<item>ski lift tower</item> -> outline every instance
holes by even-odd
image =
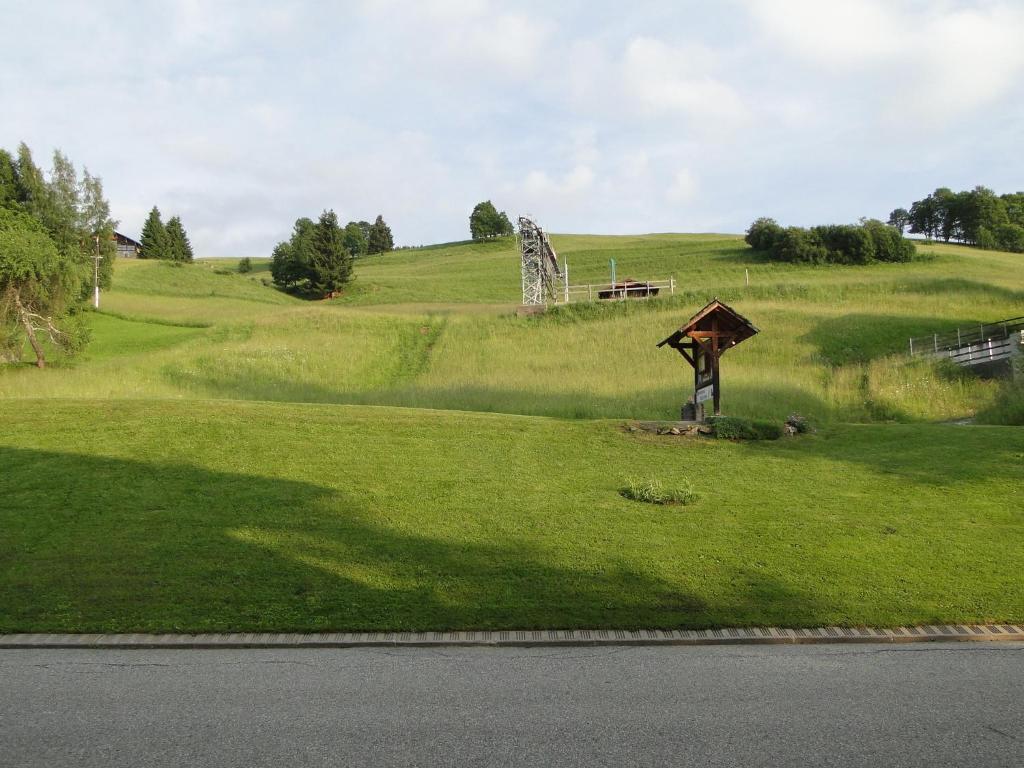
[[[555,300],[556,281],[566,282],[567,276],[559,267],[556,254],[546,234],[531,218],[521,216],[518,220],[520,248],[522,259],[522,289],[524,306],[545,306],[549,299]]]

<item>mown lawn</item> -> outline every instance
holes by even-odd
[[[934,622],[1024,622],[1024,498],[1018,476],[1024,456],[1024,432],[1014,428],[928,425],[834,426],[812,437],[743,445],[623,433],[621,423],[388,408],[204,401],[26,400],[0,402],[0,631],[339,630],[546,627],[704,627],[724,625],[895,625]],[[626,476],[691,479],[703,498],[693,507],[657,507],[624,500],[616,491]]]

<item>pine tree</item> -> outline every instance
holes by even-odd
[[[168,222],[166,226],[167,246],[168,258],[175,261],[191,262],[194,258],[192,248],[179,216],[173,216]]]
[[[343,231],[333,210],[329,210],[322,213],[312,232],[311,241],[311,254],[309,288],[312,293],[325,297],[329,297],[340,290],[350,279],[352,268],[352,258],[343,241]]]
[[[394,244],[390,227],[383,220],[382,215],[378,215],[368,234],[367,252],[371,254],[383,253],[393,250]]]
[[[165,259],[170,258],[167,231],[161,219],[159,210],[155,205],[150,212],[143,226],[141,236],[141,249],[140,258],[153,259]]]

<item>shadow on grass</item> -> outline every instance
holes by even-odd
[[[891,424],[846,426],[825,430],[817,436],[788,438],[763,446],[750,446],[750,450],[769,450],[775,455],[790,459],[797,465],[818,458],[867,467],[882,476],[922,485],[952,487],[962,483],[995,482],[1008,479],[1016,473],[1024,450],[1024,431],[999,428],[989,429],[936,424],[924,425]]]
[[[678,583],[659,578],[584,541],[567,548],[555,522],[552,532],[525,540],[480,531],[473,519],[443,521],[443,533],[421,533],[413,519],[366,507],[345,493],[310,483],[214,471],[182,464],[152,463],[3,447],[0,455],[5,471],[0,480],[0,631],[418,630],[467,628],[688,627],[746,624],[813,625],[824,617],[812,598],[769,577],[716,566],[716,571],[696,574],[694,564],[677,563]],[[713,604],[683,586],[709,581]]]
[[[866,314],[850,314],[821,321],[808,333],[801,337],[801,341],[808,341],[816,346],[820,357],[824,363],[834,366],[868,362],[888,355],[906,353],[909,349],[909,339],[957,327],[958,322],[945,318]],[[962,328],[970,327],[972,321],[958,321]]]

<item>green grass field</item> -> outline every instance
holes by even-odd
[[[186,266],[123,260],[92,324],[93,341],[85,354],[40,371],[28,365],[0,367],[0,452],[0,630],[312,629],[869,624],[1024,620],[1024,500],[1016,477],[1024,454],[1024,433],[1017,428],[943,425],[967,417],[1004,424],[1024,422],[1021,390],[904,355],[907,337],[1024,313],[1020,256],[948,246],[924,246],[919,262],[867,267],[802,267],[762,263],[737,237],[715,235],[567,236],[553,238],[576,283],[606,282],[608,258],[616,258],[619,277],[678,280],[677,295],[644,302],[574,305],[534,318],[515,317],[520,270],[514,243],[456,244],[400,251],[359,261],[351,291],[330,302],[303,302],[272,288],[265,260],[241,276],[234,260],[205,260]],[[728,301],[762,330],[723,359],[723,407],[728,414],[780,420],[794,411],[812,417],[820,434],[760,445],[643,437],[622,432],[625,418],[674,418],[693,378],[682,358],[655,345],[714,295]],[[626,478],[692,482],[701,499],[691,507],[660,507],[628,501],[617,494]]]

